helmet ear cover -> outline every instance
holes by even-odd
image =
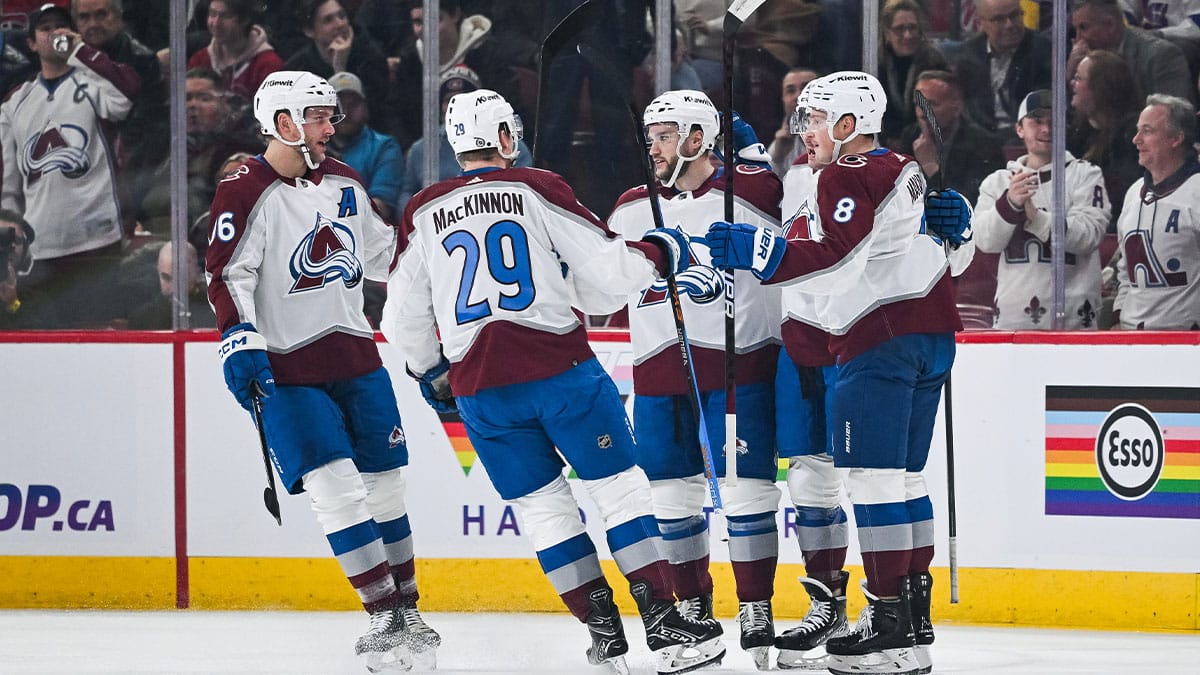
[[[500,95],[493,90],[480,89],[456,94],[451,97],[447,105],[445,120],[445,131],[449,142],[456,155],[488,148],[496,149],[505,160],[515,160],[519,153],[519,143],[523,136],[523,124],[511,105]],[[507,155],[503,151],[500,138],[502,130],[512,138],[512,148]]]

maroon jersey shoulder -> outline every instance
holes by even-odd
[[[779,177],[769,169],[752,165],[744,165],[740,164],[735,166],[735,174],[734,191],[736,196],[746,201],[756,208],[776,219],[781,217],[780,205],[783,194],[783,185]]]

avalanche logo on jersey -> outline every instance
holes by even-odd
[[[27,139],[19,159],[20,169],[28,178],[28,183],[32,184],[46,174],[56,171],[61,172],[66,178],[75,179],[84,175],[90,170],[90,160],[88,154],[89,134],[82,128],[76,125],[66,124],[59,127],[49,128]]]
[[[701,305],[710,303],[724,295],[724,286],[722,274],[710,266],[700,263],[689,244],[689,268],[675,276],[676,285],[681,294],[689,296],[694,304]],[[660,278],[643,291],[637,306],[642,307],[663,303],[668,296],[668,283]],[[688,237],[695,243],[696,238]],[[699,242],[705,241],[700,237]]]
[[[327,284],[341,279],[347,288],[355,288],[363,278],[363,267],[355,254],[355,242],[353,232],[345,225],[331,220],[318,212],[314,227],[302,240],[291,256],[290,270],[295,282],[289,293],[295,293],[322,288]]]
[[[797,208],[796,212],[787,218],[784,222],[783,235],[786,240],[791,241],[806,240],[819,241],[823,238],[818,215],[810,198],[805,198]]]

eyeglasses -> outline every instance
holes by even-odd
[[[920,26],[916,24],[904,24],[906,25],[892,26],[889,30],[892,34],[897,35],[911,34],[916,35],[920,34]]]
[[[1019,7],[1007,14],[982,19],[982,21],[996,25],[1002,25],[1008,22],[1020,23],[1024,16],[1024,10]]]

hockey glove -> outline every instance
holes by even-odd
[[[735,164],[750,165],[770,170],[770,157],[765,147],[758,139],[753,129],[735,110],[732,114],[732,128]],[[722,151],[714,148],[714,153],[723,161]]]
[[[690,258],[689,237],[678,229],[666,228],[654,228],[643,235],[641,241],[655,243],[660,247],[666,260],[667,276],[678,274],[687,269],[691,262]]]
[[[923,228],[949,244],[954,250],[972,239],[971,228],[972,209],[968,201],[958,192],[950,189],[930,191],[926,198],[923,219]]]
[[[250,323],[242,323],[231,327],[223,333],[219,353],[223,361],[223,367],[226,384],[241,407],[250,412],[254,395],[258,391],[264,399],[275,393],[275,382],[266,350],[266,341]]]
[[[418,377],[411,369],[406,368],[408,374],[417,380],[421,394],[433,409],[440,414],[450,414],[458,412],[456,401],[451,389],[448,377],[450,365],[447,359],[443,356],[438,364]]]
[[[720,221],[712,224],[706,237],[706,241],[710,248],[713,266],[719,268],[748,269],[760,280],[770,279],[778,268],[782,260],[786,246],[786,241],[767,228],[754,226],[744,223],[731,223]]]

